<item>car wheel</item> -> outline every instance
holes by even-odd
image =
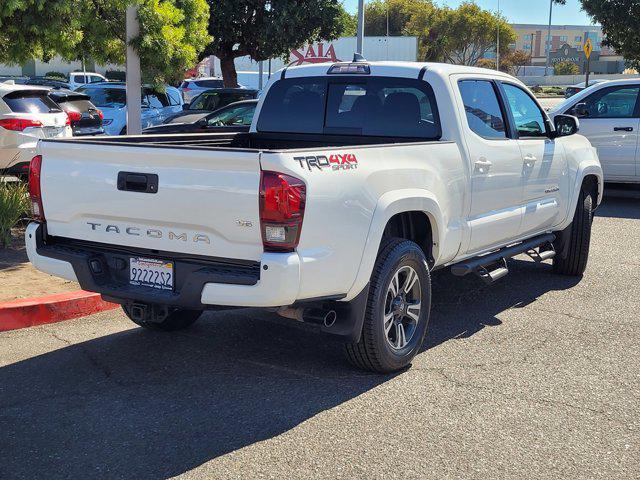
[[[567,231],[560,233],[554,245],[557,253],[553,262],[553,268],[556,273],[572,276],[579,276],[583,274],[586,268],[589,254],[590,243],[593,215],[593,200],[592,196],[589,192],[582,190],[578,201],[573,220]]]
[[[385,240],[379,251],[370,282],[370,287],[362,333],[359,342],[346,345],[348,359],[359,368],[380,373],[387,373],[397,371],[408,366],[419,351],[425,338],[430,312],[431,290],[429,269],[424,253],[416,243],[407,240],[394,238]]]
[[[196,322],[203,312],[200,310],[175,309],[166,314],[162,320],[156,321],[151,317],[161,311],[166,307],[153,306],[149,305],[144,314],[133,310],[138,306],[132,305],[122,305],[123,312],[136,324],[146,329],[157,331],[176,331],[186,329]]]

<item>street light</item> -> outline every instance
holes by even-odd
[[[555,0],[550,0],[549,18],[547,38],[546,37],[545,48],[546,61],[545,66],[545,76],[547,76],[550,62],[551,44],[550,45],[551,37],[552,14],[553,2]]]
[[[358,14],[357,37],[357,48],[356,46],[357,53],[363,54],[364,23],[364,0],[358,0]]]
[[[499,54],[500,44],[500,22],[500,0],[497,1],[498,11],[497,33],[496,42],[496,70],[500,71],[499,70],[500,52]]]

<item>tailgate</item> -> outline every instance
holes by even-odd
[[[45,141],[40,143],[39,152],[42,156],[42,197],[49,235],[114,245],[231,259],[259,260],[263,251],[259,220],[259,194],[260,172],[258,151],[225,149],[200,149],[152,146],[117,145]],[[158,184],[153,193],[130,191],[142,177],[152,179],[157,175]],[[121,172],[144,175],[131,176],[132,181],[119,190],[118,179]]]

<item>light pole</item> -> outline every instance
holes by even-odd
[[[126,128],[127,134],[140,134],[142,130],[141,119],[141,106],[142,102],[141,93],[141,78],[140,59],[137,53],[130,43],[135,38],[139,36],[139,24],[137,14],[137,7],[133,6],[128,6],[126,10],[126,99],[127,106],[126,119]]]
[[[363,54],[364,25],[364,0],[358,0],[358,14],[357,37],[357,48],[356,46],[357,53]]]
[[[550,0],[549,19],[547,37],[544,45],[546,58],[545,69],[545,76],[547,76],[550,62],[551,44],[551,35],[552,15],[553,1],[555,0]]]
[[[496,47],[496,70],[500,71],[499,70],[500,52],[499,54],[500,44],[500,0],[498,0],[498,19],[497,26]]]

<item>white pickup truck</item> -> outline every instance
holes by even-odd
[[[232,307],[272,307],[285,317],[319,324],[322,331],[342,337],[352,363],[382,373],[406,367],[423,344],[430,312],[430,271],[450,266],[455,275],[475,274],[490,283],[508,274],[507,259],[525,252],[538,262],[551,259],[558,274],[581,275],[587,263],[592,215],[603,194],[602,172],[595,149],[579,134],[576,117],[557,115],[553,125],[526,88],[513,77],[495,71],[440,64],[369,62],[360,59],[351,63],[319,64],[284,69],[271,79],[259,104],[249,133],[139,136],[41,141],[30,171],[31,197],[37,221],[29,225],[26,236],[29,259],[41,271],[79,282],[83,289],[101,293],[105,299],[122,304],[124,312],[138,325],[157,330],[174,330],[190,326],[204,310]]]

